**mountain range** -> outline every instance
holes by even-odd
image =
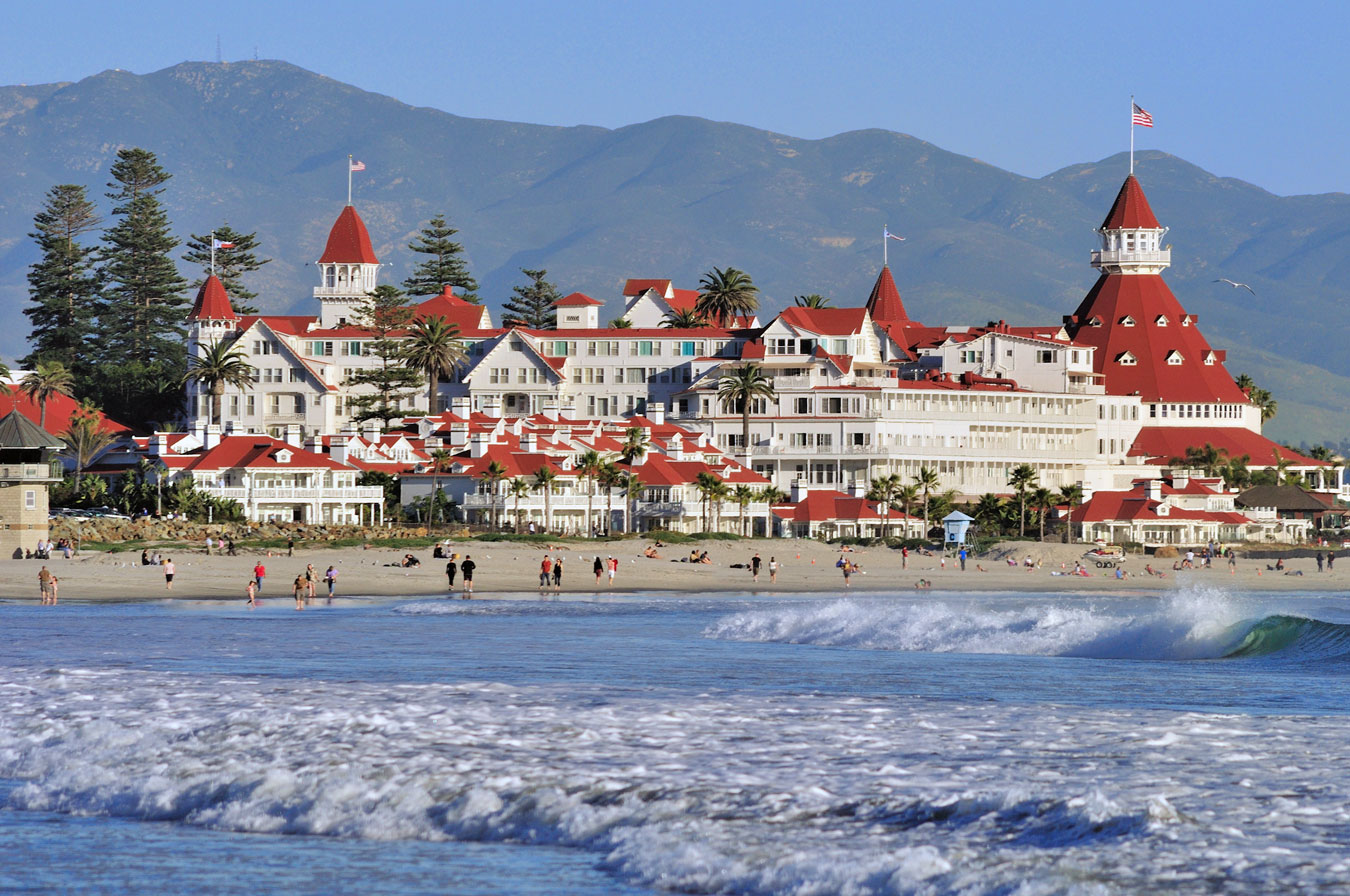
[[[621,312],[620,287],[627,277],[665,277],[691,289],[711,267],[735,266],[752,274],[769,313],[805,293],[825,293],[838,305],[862,304],[881,265],[883,225],[907,239],[890,245],[891,267],[911,316],[928,324],[1045,323],[1072,312],[1096,277],[1087,260],[1095,235],[1128,169],[1124,154],[1031,179],[898,133],[867,129],[815,141],[693,117],[667,117],[616,129],[546,126],[468,118],[402,103],[279,61],[185,63],[146,75],[111,70],[71,83],[0,88],[0,310],[16,321],[26,302],[25,272],[36,256],[28,231],[48,189],[57,183],[84,183],[101,203],[114,153],[127,145],[151,149],[174,176],[162,198],[181,237],[223,224],[257,234],[269,263],[249,281],[264,312],[305,313],[328,229],[345,202],[348,153],[367,164],[355,177],[354,201],[388,270],[381,282],[400,282],[415,261],[406,247],[429,217],[442,212],[456,228],[485,302],[496,307],[524,280],[520,267],[543,268],[564,293],[579,290],[607,302],[604,320]],[[1229,370],[1248,373],[1280,402],[1267,433],[1288,441],[1350,442],[1350,419],[1341,412],[1350,393],[1350,324],[1339,310],[1350,296],[1350,196],[1339,194],[1282,197],[1158,151],[1136,154],[1136,172],[1174,250],[1167,280],[1215,347],[1227,349]],[[24,352],[21,326],[0,335],[0,352],[11,358]],[[1255,294],[1214,281],[1221,277],[1250,284]]]

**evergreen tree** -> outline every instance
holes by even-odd
[[[59,361],[67,365],[80,377],[87,371],[87,354],[98,290],[98,280],[94,264],[98,249],[79,244],[78,238],[94,230],[101,222],[83,186],[64,184],[49,189],[44,207],[34,218],[35,231],[28,235],[36,241],[42,257],[29,269],[30,306],[23,311],[31,320],[31,353],[19,362],[26,367],[36,367],[41,361]]]
[[[407,246],[412,251],[428,257],[418,265],[404,282],[403,288],[410,296],[437,296],[447,284],[456,287],[456,296],[476,304],[481,301],[477,295],[478,283],[469,273],[463,254],[463,245],[451,239],[459,231],[447,224],[443,215],[435,215],[419,233],[418,239]]]
[[[391,419],[402,416],[401,404],[411,400],[422,384],[421,373],[407,363],[407,340],[402,337],[412,324],[415,312],[405,293],[389,284],[377,287],[357,309],[360,328],[374,337],[368,341],[369,355],[379,359],[379,367],[359,368],[345,383],[349,386],[367,386],[373,389],[372,393],[350,397],[349,402],[355,420],[381,419],[386,429]]]
[[[215,249],[215,273],[228,293],[235,312],[242,315],[256,314],[258,309],[250,303],[258,294],[247,289],[242,282],[243,275],[254,272],[272,260],[268,258],[259,259],[255,253],[258,244],[256,232],[244,234],[236,231],[226,223],[214,231],[215,240],[228,246]],[[192,234],[185,245],[188,251],[182,256],[185,261],[201,267],[203,275],[192,282],[189,290],[195,294],[211,271],[212,251],[212,237],[210,233],[204,235]]]
[[[102,273],[105,285],[98,310],[98,323],[93,353],[98,362],[91,390],[97,402],[113,416],[134,423],[145,423],[151,416],[174,416],[182,403],[181,382],[186,369],[186,282],[179,274],[170,254],[178,245],[158,196],[171,176],[160,167],[154,154],[141,148],[121,149],[111,169],[112,181],[108,184],[117,222],[105,231]]]
[[[556,329],[556,313],[555,304],[562,296],[553,284],[544,279],[547,270],[534,270],[521,268],[522,272],[532,281],[527,286],[514,286],[512,298],[503,305],[503,325],[507,327],[522,327],[541,330]]]

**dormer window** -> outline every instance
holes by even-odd
[[[1181,319],[1181,325],[1184,327],[1190,327],[1193,317],[1194,316],[1187,314],[1189,315],[1183,315]]]
[[[1137,366],[1137,358],[1131,352],[1127,351],[1116,357],[1116,362],[1123,366]]]
[[[1134,327],[1136,323],[1134,317],[1127,315],[1118,320],[1120,325],[1126,327]]]
[[[1099,327],[1103,325],[1103,321],[1101,317],[1095,315],[1088,321],[1088,325],[1094,327]]]
[[[1160,315],[1155,319],[1155,324],[1160,327],[1164,327],[1168,326],[1168,320],[1165,315]]]
[[[1204,357],[1203,363],[1207,366],[1213,366],[1216,362],[1216,356],[1214,352],[1210,351]]]
[[[1180,352],[1174,350],[1166,356],[1166,363],[1170,366],[1179,366],[1183,364],[1184,359]]]

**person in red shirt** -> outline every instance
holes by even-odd
[[[260,560],[255,566],[253,570],[257,593],[261,593],[263,583],[266,573],[265,567]]]
[[[549,556],[546,554],[541,563],[539,582],[539,586],[541,590],[545,590],[550,586],[552,567],[552,562]]]

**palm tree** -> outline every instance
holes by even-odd
[[[606,513],[604,530],[607,534],[611,528],[613,519],[612,510],[613,491],[623,483],[623,474],[616,465],[608,461],[603,461],[597,474],[597,484],[606,491]]]
[[[1247,392],[1255,387],[1253,379],[1246,373],[1240,375],[1236,378],[1235,383],[1240,390]]]
[[[603,464],[603,460],[597,451],[590,449],[577,456],[575,466],[579,479],[587,481],[588,485],[587,495],[588,499],[586,521],[586,529],[588,533],[592,531],[594,484],[596,479]]]
[[[1066,528],[1066,541],[1070,544],[1074,544],[1073,523],[1073,511],[1083,501],[1083,489],[1081,485],[1075,483],[1061,487],[1058,502],[1068,504],[1068,524]]]
[[[878,502],[882,510],[883,520],[881,530],[881,538],[887,537],[889,525],[889,513],[893,502],[898,491],[903,485],[901,478],[897,473],[873,478],[866,498]]]
[[[699,285],[699,294],[694,310],[701,316],[721,327],[729,326],[739,316],[749,316],[759,307],[756,295],[759,290],[746,273],[732,267],[724,269],[715,268],[701,279]]]
[[[626,502],[628,517],[625,531],[632,532],[637,532],[636,517],[637,509],[636,504],[646,487],[642,480],[630,472],[624,477],[621,487]]]
[[[677,329],[697,329],[709,327],[708,320],[698,312],[691,308],[672,310],[665,314],[660,325],[662,328]]]
[[[1189,468],[1200,469],[1207,476],[1218,476],[1228,461],[1225,450],[1215,448],[1212,443],[1206,442],[1203,447],[1191,446],[1186,448],[1184,457],[1173,457],[1170,462],[1177,465],[1184,465]]]
[[[515,534],[520,534],[522,530],[520,503],[521,499],[529,495],[533,490],[533,485],[527,480],[522,477],[515,477],[508,484],[508,494],[515,499]]]
[[[425,374],[428,379],[428,414],[433,415],[437,413],[436,403],[439,381],[443,374],[447,376],[466,361],[468,357],[462,343],[457,338],[458,326],[447,323],[441,315],[414,321],[406,347],[406,361],[412,368]]]
[[[557,478],[557,474],[547,466],[542,466],[534,473],[534,487],[542,491],[544,499],[544,510],[543,527],[545,532],[551,531],[550,497],[553,485]]]
[[[823,309],[831,307],[831,300],[827,297],[817,294],[808,294],[794,297],[794,304],[798,307],[816,309]]]
[[[720,524],[722,516],[722,507],[723,501],[731,495],[730,487],[723,481],[719,480],[712,489],[710,495],[713,500],[713,525],[714,531],[721,531]]]
[[[629,329],[633,327],[632,321],[621,317],[611,320],[607,326],[612,329]]]
[[[1004,513],[1004,507],[1002,499],[991,493],[985,493],[979,500],[973,509],[972,514],[982,526],[994,533],[999,532]]]
[[[915,484],[902,484],[895,494],[894,500],[902,505],[902,512],[905,518],[904,527],[904,537],[909,538],[910,507],[919,501],[919,487]]]
[[[226,387],[245,389],[255,381],[254,368],[247,362],[247,357],[237,343],[228,343],[222,340],[206,345],[202,354],[189,357],[189,368],[183,383],[197,382],[204,386],[211,397],[210,420],[217,425],[221,423],[222,401]],[[27,378],[24,391],[28,391]],[[43,368],[39,365],[39,375]]]
[[[739,507],[739,521],[740,535],[746,536],[746,512],[748,505],[757,499],[759,493],[752,487],[745,484],[738,484],[731,493],[731,497]]]
[[[1010,472],[1008,483],[1014,490],[1018,498],[1020,511],[1019,518],[1019,537],[1025,537],[1026,507],[1028,491],[1038,485],[1038,475],[1034,467],[1026,463],[1021,463]]]
[[[771,507],[784,502],[788,499],[789,495],[776,487],[771,485],[762,489],[759,493],[759,498]]]
[[[431,499],[428,506],[428,521],[430,522],[432,513],[437,503],[437,497],[439,490],[439,473],[447,470],[453,457],[449,452],[441,447],[430,452],[429,456],[431,461],[432,481]]]
[[[699,472],[696,477],[695,486],[700,495],[702,506],[702,531],[706,533],[709,527],[709,507],[714,491],[721,485],[721,481],[715,474],[708,472]]]
[[[929,499],[932,492],[936,490],[940,483],[938,474],[931,468],[925,466],[920,468],[919,472],[914,478],[914,484],[921,494],[924,505],[924,530],[923,537],[925,541],[928,539],[930,530]]]
[[[1054,493],[1046,487],[1038,487],[1032,493],[1030,497],[1033,509],[1038,510],[1039,526],[1039,541],[1045,542],[1045,525],[1046,517],[1054,502]]]
[[[1235,458],[1230,458],[1220,473],[1224,480],[1226,486],[1230,488],[1243,488],[1249,486],[1252,480],[1248,465],[1250,461],[1250,454],[1245,454]]]
[[[620,451],[621,459],[625,462],[631,464],[635,459],[643,457],[647,453],[649,444],[646,430],[640,427],[631,427],[625,430],[625,439]]]
[[[78,495],[84,469],[114,440],[113,435],[101,429],[97,418],[77,413],[71,417],[69,425],[59,436],[67,445],[66,453],[75,461],[75,490]]]
[[[1262,424],[1273,418],[1277,412],[1277,402],[1269,391],[1259,388],[1253,388],[1250,394],[1252,402],[1259,407]]]
[[[492,460],[480,475],[480,479],[487,487],[490,494],[492,527],[495,531],[498,527],[497,506],[497,484],[506,477],[506,468],[500,461]]]
[[[739,410],[742,416],[743,450],[747,465],[751,454],[750,429],[750,415],[754,400],[758,398],[772,400],[776,395],[771,378],[765,376],[761,367],[751,362],[733,368],[718,379],[718,397],[726,411]]]

